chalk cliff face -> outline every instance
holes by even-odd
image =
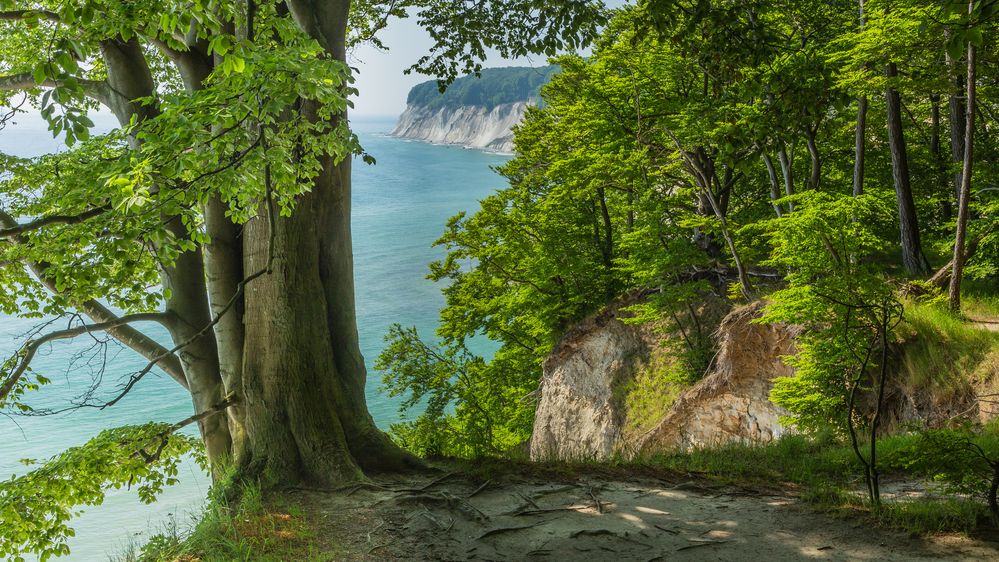
[[[785,432],[778,419],[787,413],[768,400],[774,377],[793,376],[794,370],[783,363],[782,356],[795,354],[794,339],[800,330],[794,326],[752,323],[762,313],[763,303],[755,303],[730,312],[721,323],[718,333],[719,353],[712,372],[695,385],[685,389],[672,399],[666,393],[660,397],[665,406],[650,426],[629,432],[635,414],[620,397],[645,374],[662,371],[663,358],[669,351],[662,331],[653,326],[622,323],[621,310],[614,306],[569,331],[544,364],[540,398],[531,443],[531,457],[536,460],[604,459],[616,454],[631,456],[666,450],[694,448],[733,442],[768,442]]]
[[[682,395],[656,427],[641,438],[635,447],[639,453],[652,453],[663,450],[697,448],[736,442],[769,442],[786,431],[778,420],[788,413],[770,401],[769,396],[775,378],[794,376],[794,370],[783,362],[783,357],[796,354],[795,337],[801,332],[799,327],[782,324],[757,324],[752,322],[763,313],[764,303],[757,302],[732,311],[719,327],[719,353],[713,371]]]
[[[500,152],[512,152],[514,147],[511,129],[522,120],[529,104],[525,102],[515,102],[498,105],[490,109],[483,106],[464,105],[453,107],[442,107],[436,108],[410,104],[400,118],[395,127],[390,133],[394,136],[442,144],[451,144]]]
[[[670,341],[677,338],[654,325],[635,325],[626,321],[628,301],[613,305],[569,330],[545,361],[530,450],[534,460],[606,459],[617,454],[627,457],[651,455],[663,451],[686,450],[732,443],[766,443],[791,430],[780,423],[788,413],[768,399],[777,377],[793,377],[796,371],[783,360],[797,353],[795,341],[803,329],[792,325],[755,323],[764,311],[765,302],[755,302],[730,311],[720,323],[716,336],[718,354],[710,371],[698,383],[680,388],[654,384],[671,363]],[[968,380],[953,388],[919,386],[891,375],[883,403],[884,426],[890,430],[913,422],[931,427],[943,426],[958,418],[986,424],[999,417],[999,405],[988,397],[999,394],[999,351],[993,351],[975,367]],[[645,395],[659,406],[638,411],[627,399],[632,389],[645,386]],[[869,392],[859,396],[858,408],[869,416],[875,405]],[[906,344],[895,349],[904,357]]]
[[[638,370],[636,362],[648,356],[656,343],[655,330],[622,322],[622,318],[628,316],[617,305],[577,325],[562,340],[544,364],[540,395],[530,447],[530,455],[533,460],[597,460],[609,458],[620,446],[626,424],[626,413],[614,390],[625,386]]]

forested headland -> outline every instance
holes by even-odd
[[[558,70],[558,66],[551,65],[535,68],[527,67],[485,68],[475,75],[462,76],[450,84],[441,93],[439,81],[433,80],[424,82],[413,87],[407,97],[407,104],[434,109],[463,106],[481,106],[488,109],[504,104],[523,101],[538,101],[540,97],[540,90]]]
[[[71,149],[32,160],[0,155],[0,311],[41,321],[0,369],[0,409],[33,416],[76,408],[110,408],[157,368],[189,391],[195,414],[183,420],[110,429],[50,460],[29,460],[30,471],[0,482],[0,556],[65,556],[76,510],[101,503],[110,489],[135,488],[148,502],[175,479],[180,460],[195,455],[217,483],[202,521],[189,535],[164,533],[133,554],[137,560],[342,558],[564,555],[572,548],[631,551],[732,548],[752,557],[806,556],[805,546],[682,525],[703,516],[707,499],[727,496],[746,525],[771,509],[754,497],[769,493],[872,523],[843,544],[845,555],[873,559],[893,528],[986,535],[999,524],[999,442],[993,406],[999,382],[999,140],[999,1],[906,0],[648,0],[610,11],[599,2],[446,2],[114,3],[0,2],[0,95],[0,123],[35,107]],[[444,258],[428,266],[447,299],[435,335],[396,325],[377,363],[385,392],[402,398],[411,420],[382,432],[367,413],[367,373],[358,347],[350,228],[351,164],[372,163],[345,118],[356,93],[347,52],[409,13],[435,42],[412,69],[440,79],[415,89],[411,98],[426,103],[496,104],[531,91],[549,76],[482,70],[488,48],[504,56],[551,55],[550,80],[515,132],[516,155],[499,170],[508,185],[441,227]],[[778,440],[656,450],[595,461],[529,462],[527,452],[547,363],[581,327],[603,323],[610,312],[660,335],[670,361],[612,399],[635,411],[661,413],[718,366],[723,318],[750,309],[761,312],[747,323],[788,328],[794,353],[778,358],[794,373],[774,378],[769,396],[789,432]],[[32,399],[51,382],[32,362],[50,341],[111,337],[149,362],[109,391],[99,380],[73,403],[42,408]],[[686,507],[678,527],[582,527],[625,505],[629,518],[667,517],[678,497]],[[827,526],[843,537],[843,523],[810,512],[779,523],[807,534]],[[91,136],[88,113],[100,105],[113,112],[120,126],[109,135]],[[551,524],[560,544],[513,538]],[[486,336],[499,347],[490,357],[474,354],[470,341]],[[891,554],[901,560],[933,549],[920,541]],[[922,404],[969,404],[921,418]],[[907,418],[891,418],[886,403],[911,403]],[[829,536],[812,534],[807,547],[820,555]],[[919,488],[912,501],[899,501],[898,483]],[[166,343],[151,336],[150,324],[168,333]]]

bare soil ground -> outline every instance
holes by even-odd
[[[856,561],[999,560],[998,545],[958,536],[919,538],[875,527],[868,522],[827,516],[800,506],[791,494],[766,495],[730,488],[717,488],[699,482],[669,481],[652,478],[609,478],[605,476],[549,478],[499,477],[481,482],[465,475],[449,473],[404,479],[379,479],[332,493],[306,491],[293,493],[290,499],[305,507],[308,517],[316,523],[318,539],[335,560],[517,561],[521,560],[596,561],[718,560],[763,562],[799,560],[843,560]]]

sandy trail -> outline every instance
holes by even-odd
[[[999,560],[996,545],[961,537],[913,538],[905,534],[874,528],[865,521],[839,519],[812,512],[785,496],[760,497],[730,490],[708,488],[695,482],[673,483],[651,479],[541,481],[506,478],[479,483],[462,476],[447,475],[406,480],[378,480],[372,485],[347,489],[336,494],[303,493],[311,516],[319,518],[324,537],[342,560],[473,560],[492,561],[543,560],[571,561],[605,560],[617,562],[669,560],[710,560],[763,562],[793,560],[907,561],[916,560]]]

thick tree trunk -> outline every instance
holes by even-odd
[[[350,231],[350,162],[325,157],[311,192],[301,197],[291,217],[258,217],[245,226],[243,238],[244,273],[251,274],[271,265],[273,271],[247,285],[245,303],[245,337],[242,373],[245,404],[248,472],[261,478],[266,486],[279,486],[302,482],[323,486],[363,477],[362,470],[394,470],[416,465],[415,459],[395,446],[375,425],[367,409],[365,394],[366,371],[359,347],[354,299],[352,246]],[[298,25],[325,48],[331,57],[344,61],[348,5],[347,1],[292,0],[287,4]],[[302,117],[315,121],[318,108],[310,101],[302,104]]]
[[[272,272],[256,279],[246,287],[245,336],[243,382],[249,469],[251,474],[260,477],[266,487],[304,482],[324,486],[361,477],[361,472],[349,450],[337,406],[344,402],[337,386],[338,371],[331,342],[333,328],[323,312],[328,306],[320,271],[320,232],[327,227],[318,218],[316,202],[321,193],[315,191],[300,198],[292,217],[275,217],[272,235],[268,217],[261,215],[244,226],[244,269],[249,272],[261,271],[271,263]]]
[[[964,266],[966,258],[965,253],[965,241],[969,216],[970,192],[973,167],[975,118],[976,110],[976,46],[969,41],[967,52],[967,58],[966,101],[967,105],[963,162],[960,190],[958,196],[958,212],[953,257],[953,266],[949,286],[949,306],[952,312],[959,312],[961,308],[961,296],[960,292]],[[969,13],[973,11],[974,3],[969,0]]]
[[[912,192],[906,145],[903,133],[900,95],[898,91],[890,87],[886,90],[887,125],[893,176],[899,216],[900,239],[903,265],[910,274],[923,274],[929,271],[929,264],[922,250],[917,215]],[[897,76],[897,66],[891,62],[886,69],[886,76],[893,78]]]

